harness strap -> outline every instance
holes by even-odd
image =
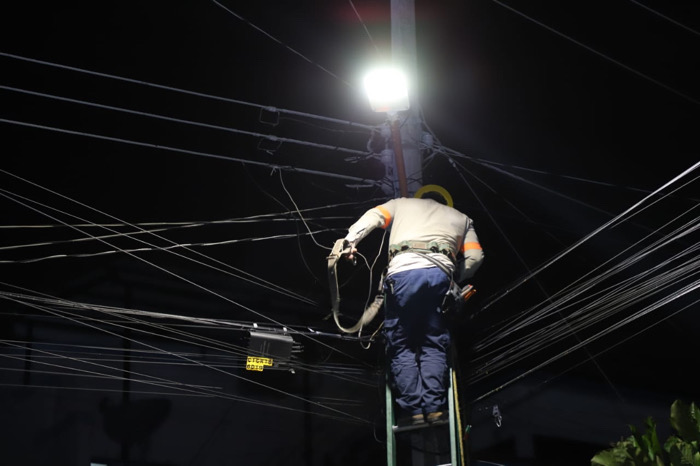
[[[389,258],[391,259],[397,255],[403,253],[410,252],[427,254],[428,253],[441,253],[449,257],[452,262],[456,263],[456,254],[449,244],[445,243],[440,243],[436,241],[427,242],[413,241],[402,241],[401,243],[395,244],[389,246]]]
[[[345,247],[345,239],[338,239],[334,245],[330,254],[327,258],[328,270],[328,275],[331,297],[331,307],[334,320],[338,328],[345,333],[354,333],[373,320],[383,303],[383,296],[377,296],[372,304],[365,309],[361,317],[356,324],[349,328],[343,327],[339,320],[339,313],[340,299],[338,282],[337,277],[337,264],[342,255],[350,253],[350,247]]]

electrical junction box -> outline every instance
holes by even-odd
[[[291,336],[285,334],[259,331],[250,331],[250,337],[248,349],[248,355],[246,363],[246,370],[257,371],[263,371],[265,367],[278,368],[289,362],[292,352],[292,347],[294,342]]]

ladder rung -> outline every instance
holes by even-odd
[[[449,424],[449,419],[446,419],[433,422],[424,422],[417,424],[413,425],[399,426],[396,425],[392,426],[392,432],[397,433],[409,431],[423,429],[431,427],[436,427]]]

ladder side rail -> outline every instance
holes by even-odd
[[[394,420],[393,395],[389,381],[388,370],[385,379],[385,391],[386,413],[386,432],[387,440],[386,438],[387,460],[387,466],[396,466],[396,441],[394,435],[394,428],[393,430]]]

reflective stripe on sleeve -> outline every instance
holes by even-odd
[[[381,206],[377,206],[376,209],[381,213],[384,218],[384,223],[381,227],[382,229],[386,229],[389,225],[390,224],[392,219],[391,215],[388,210]]]
[[[471,249],[482,249],[480,243],[476,242],[467,242],[462,245],[462,252],[464,252]]]

